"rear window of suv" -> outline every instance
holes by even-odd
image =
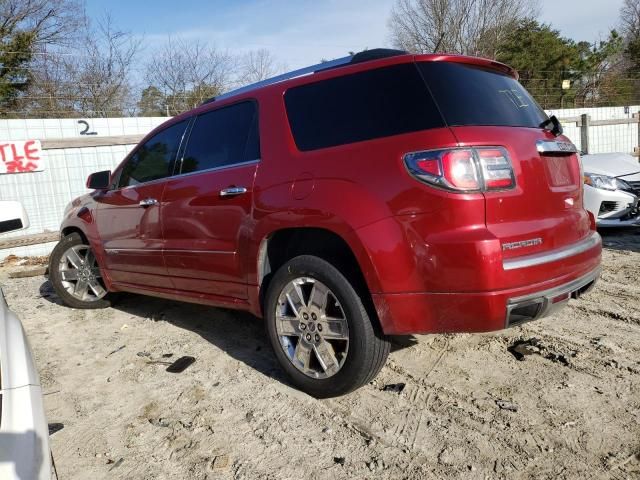
[[[367,71],[291,88],[285,94],[286,109],[295,142],[299,150],[306,151],[445,126],[443,121],[414,64],[410,63]]]
[[[547,116],[523,86],[511,76],[474,65],[450,62],[433,61],[397,65],[339,77],[292,88],[285,93],[285,104],[293,137],[299,150],[306,151],[445,126],[501,126],[538,128]]]
[[[457,63],[432,61],[418,63],[418,67],[427,83],[434,98],[449,126],[465,126],[478,125],[491,126],[538,127],[547,117],[544,112],[521,84],[511,76],[473,65]]]

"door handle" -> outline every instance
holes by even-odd
[[[139,203],[140,206],[145,207],[153,206],[158,204],[158,202],[156,199],[152,198],[148,198],[141,200]]]
[[[221,197],[230,196],[235,196],[244,194],[247,192],[247,188],[243,187],[237,187],[233,186],[235,187],[229,187],[224,189],[220,191],[220,195]]]

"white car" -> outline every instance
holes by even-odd
[[[640,212],[638,202],[640,194],[640,164],[636,158],[630,155],[622,153],[607,153],[581,156],[584,172],[584,204],[586,209],[594,214],[598,227],[615,227],[640,226]]]
[[[0,289],[0,479],[33,479],[42,480],[51,478],[51,456],[49,446],[49,431],[44,411],[42,392],[38,374],[24,330],[18,318],[8,307]],[[28,219],[22,206],[19,202],[0,201],[0,233],[17,230],[28,227]]]

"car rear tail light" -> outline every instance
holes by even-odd
[[[477,148],[475,150],[478,155],[484,179],[484,183],[487,190],[496,190],[512,188],[515,184],[512,166],[507,153],[503,148]]]
[[[464,192],[472,192],[509,189],[515,187],[515,179],[510,159],[506,150],[501,147],[474,147],[470,148],[458,148],[408,153],[404,158],[408,170],[415,177],[424,182],[450,190]]]
[[[444,151],[441,156],[445,180],[455,189],[469,191],[477,190],[481,187],[478,178],[476,166],[474,160],[474,155],[472,150],[462,149],[452,150]]]

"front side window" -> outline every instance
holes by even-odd
[[[415,65],[408,63],[352,74],[291,88],[285,94],[286,109],[293,137],[299,150],[307,151],[434,128],[444,127],[444,123]]]
[[[259,148],[257,108],[255,102],[247,101],[208,112],[197,116],[190,133],[182,162],[181,173],[183,174],[223,167],[259,159],[260,155]]]
[[[169,127],[155,135],[136,150],[123,167],[118,186],[120,188],[131,186],[167,177],[173,173],[173,167],[188,121],[186,120]]]

